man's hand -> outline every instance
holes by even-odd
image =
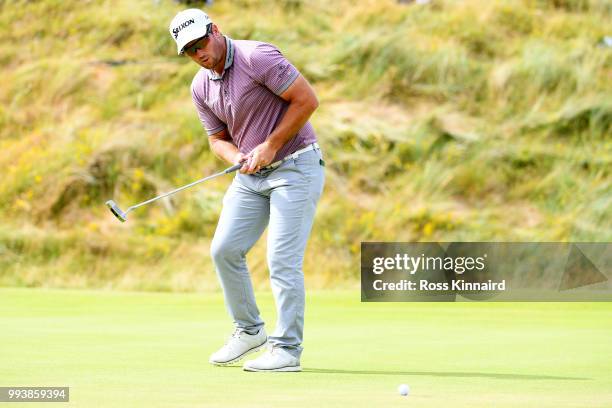
[[[240,164],[238,163],[243,162],[246,160],[246,156],[241,153],[242,152],[237,152],[234,156],[233,160],[232,161],[233,164]]]
[[[235,164],[243,163],[243,165],[239,171],[241,171],[246,168],[247,158],[247,157],[240,152],[237,152],[232,160],[232,163]]]
[[[270,143],[267,141],[262,143],[252,150],[246,157],[247,158],[246,165],[241,168],[240,172],[244,174],[252,174],[260,170],[261,168],[271,164],[277,152],[276,148],[272,147]]]

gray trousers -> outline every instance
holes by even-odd
[[[245,256],[268,225],[267,257],[271,285],[277,308],[277,327],[267,340],[272,345],[284,348],[299,359],[302,349],[305,298],[304,279],[302,267],[306,243],[311,230],[316,207],[324,186],[324,169],[320,150],[315,149],[288,160],[275,169],[250,175],[238,173],[224,196],[223,207],[211,247],[211,253],[218,277],[224,292],[226,307],[236,327],[254,333],[265,324],[257,307]]]

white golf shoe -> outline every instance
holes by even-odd
[[[264,353],[256,359],[245,362],[243,369],[246,371],[251,371],[264,372],[268,371],[273,372],[296,372],[301,371],[300,361],[283,348],[269,346]]]
[[[267,336],[265,331],[262,327],[257,334],[251,335],[237,328],[223,347],[210,356],[209,362],[214,365],[227,365],[238,361],[250,354],[258,351],[267,343]]]

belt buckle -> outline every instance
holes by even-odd
[[[282,162],[275,166],[274,167],[273,164],[271,164],[265,167],[259,169],[255,174],[262,175],[266,175],[268,174],[280,166],[280,165]]]

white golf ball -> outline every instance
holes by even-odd
[[[407,396],[409,393],[409,389],[408,385],[404,384],[402,384],[398,386],[398,390],[399,394],[403,396]]]

